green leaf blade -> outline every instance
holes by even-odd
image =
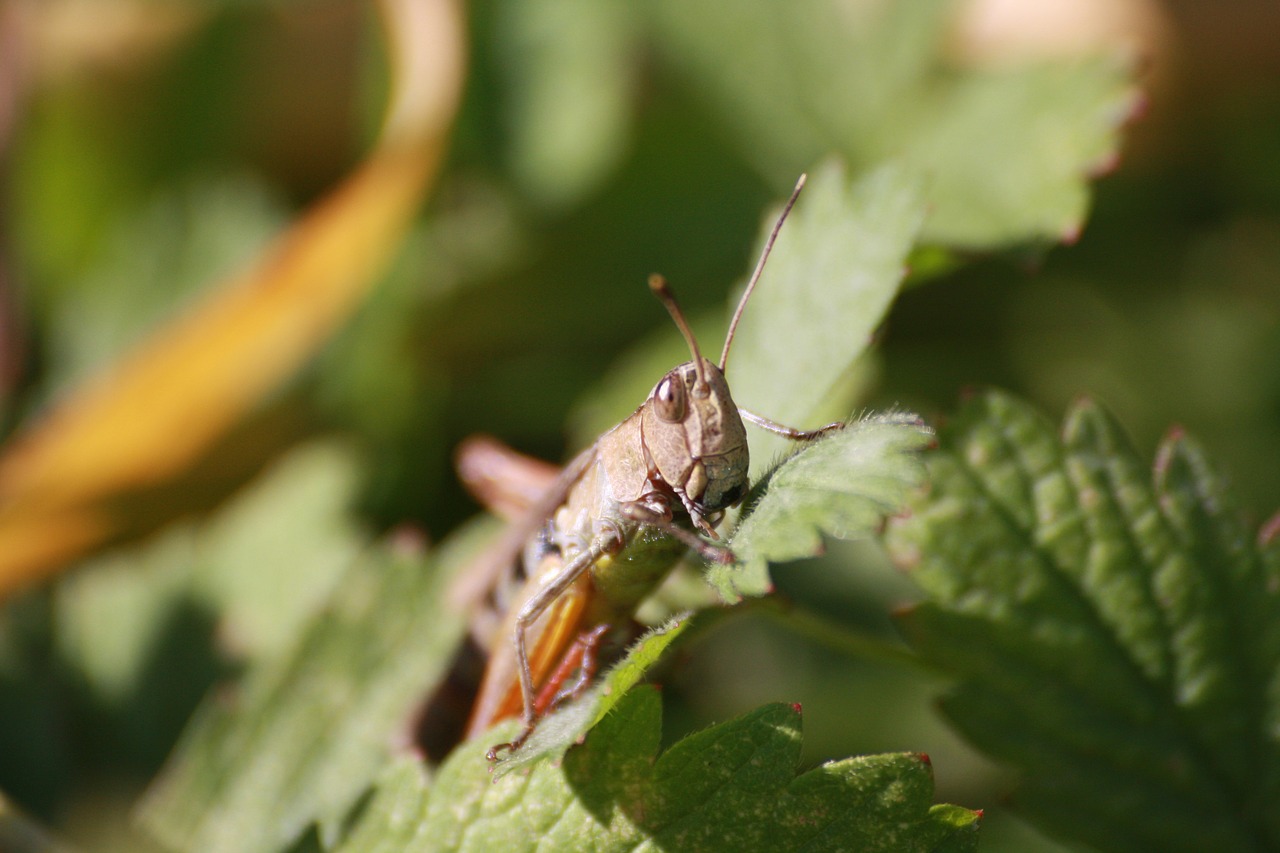
[[[414,759],[403,759],[391,765],[378,782],[376,793],[351,830],[336,849],[334,853],[399,853],[414,844],[418,830],[426,814],[430,781],[424,767]]]
[[[587,737],[584,744],[567,752],[562,764],[541,762],[526,772],[492,780],[479,748],[463,747],[441,767],[415,850],[484,850],[589,849],[603,851],[646,849],[683,850],[746,849],[913,851],[976,849],[964,839],[976,839],[977,813],[930,805],[934,782],[926,759],[916,755],[872,756],[827,764],[798,776],[795,771],[800,749],[800,709],[782,704],[764,706],[737,719],[691,735],[658,755],[661,703],[655,690],[630,691]]]
[[[936,85],[919,100],[920,111],[891,122],[881,136],[882,153],[898,155],[933,178],[927,191],[935,206],[925,227],[924,240],[959,248],[979,249],[1020,243],[1074,241],[1086,217],[1090,200],[1089,178],[1117,155],[1120,127],[1134,111],[1136,100],[1128,63],[1104,56],[1000,70],[970,70],[948,85]]]
[[[1280,692],[1276,688],[1280,681],[1280,551],[1275,542],[1254,542],[1234,509],[1232,498],[1197,443],[1177,432],[1159,448],[1155,479],[1164,515],[1176,541],[1191,559],[1172,568],[1190,571],[1199,568],[1207,582],[1192,586],[1171,570],[1159,576],[1156,581],[1183,629],[1174,636],[1177,696],[1233,779],[1258,779],[1265,782],[1264,791],[1280,792]],[[1280,819],[1271,808],[1259,810],[1271,839],[1280,839]]]
[[[405,733],[423,696],[446,672],[465,626],[462,614],[444,604],[448,584],[473,544],[464,536],[436,562],[387,546],[355,562],[337,586],[326,610],[314,617],[293,650],[252,667],[232,700],[213,696],[201,707],[142,806],[142,822],[156,837],[174,849],[246,853],[275,850],[296,840],[310,824],[319,823],[329,835],[388,759],[395,735]]]
[[[495,779],[532,765],[548,757],[559,757],[572,744],[578,741],[604,718],[628,692],[637,686],[651,667],[655,664],[671,645],[679,641],[691,626],[695,618],[687,614],[674,617],[664,624],[650,630],[632,645],[624,658],[612,667],[599,684],[564,707],[544,717],[525,743],[518,749],[504,755],[493,767]],[[492,737],[487,733],[483,737],[486,741]]]
[[[822,533],[848,539],[869,536],[878,530],[884,519],[900,510],[910,493],[924,483],[925,469],[917,454],[932,442],[933,432],[913,415],[893,412],[859,419],[801,449],[770,476],[764,495],[748,509],[730,541],[738,562],[729,566],[715,566],[707,572],[710,580],[728,600],[765,594],[769,588],[767,564],[811,556],[822,550]]]
[[[909,171],[894,165],[885,166],[851,184],[839,164],[829,161],[814,172],[779,238],[737,332],[727,371],[738,405],[795,427],[845,414],[821,409],[858,357],[865,351],[898,291],[906,271],[906,261],[925,214],[920,183]],[[782,439],[771,435],[752,435],[753,472],[760,473],[784,444]],[[768,217],[760,239],[761,247],[775,221]]]
[[[836,151],[856,172],[891,156],[926,178],[930,215],[923,234],[927,242],[972,250],[1069,240],[1080,232],[1089,201],[1088,180],[1115,161],[1121,127],[1140,103],[1132,82],[1133,64],[1111,55],[1089,55],[993,68],[958,61],[942,46],[965,4],[928,2],[847,7],[824,0],[735,4],[721,0],[696,4],[665,2],[656,7],[664,47],[705,93],[705,98],[737,127],[746,153],[763,173],[782,181],[787,166],[800,169],[817,157]],[[731,39],[719,22],[734,21]]]
[[[1280,616],[1274,555],[1253,547],[1224,490],[1195,446],[1178,436],[1162,447],[1155,485],[1113,419],[1093,403],[1081,402],[1069,415],[1060,441],[1039,415],[1009,397],[990,393],[968,404],[941,437],[942,449],[929,459],[934,488],[909,517],[891,527],[890,545],[932,597],[901,619],[910,640],[925,657],[960,679],[942,707],[973,742],[1029,771],[1017,800],[1050,829],[1111,850],[1271,849],[1279,838],[1274,810],[1280,738],[1268,725],[1278,664],[1275,623]]]

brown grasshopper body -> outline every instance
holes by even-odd
[[[461,476],[483,499],[518,515],[472,576],[473,594],[482,588],[505,618],[475,630],[492,650],[467,731],[470,738],[498,720],[519,713],[525,728],[513,743],[496,745],[488,755],[520,746],[560,689],[568,668],[579,670],[578,688],[590,677],[589,661],[608,626],[621,626],[691,547],[707,560],[732,561],[730,550],[712,541],[723,511],[739,502],[747,492],[749,455],[743,418],[794,439],[811,439],[839,424],[810,433],[786,428],[737,408],[723,373],[735,327],[779,229],[803,184],[803,176],[773,231],[730,326],[719,365],[703,358],[676,302],[661,277],[653,276],[649,285],[667,307],[691,347],[692,360],[667,372],[636,411],[574,459],[536,498],[529,500],[530,488],[496,496],[492,471],[480,474],[480,447],[460,453]],[[502,577],[509,595],[501,595]]]

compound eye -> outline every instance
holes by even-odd
[[[673,423],[681,421],[685,417],[686,408],[685,389],[677,376],[669,375],[658,384],[653,396],[656,413],[662,421]]]

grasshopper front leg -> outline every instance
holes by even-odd
[[[522,731],[513,741],[495,745],[486,752],[489,761],[495,761],[502,751],[513,751],[521,746],[534,729],[536,721],[536,694],[526,641],[526,632],[552,604],[570,589],[580,576],[606,555],[616,553],[623,546],[623,537],[618,529],[611,527],[598,533],[587,548],[575,556],[566,564],[522,606],[516,617],[513,634],[522,704]]]
[[[738,406],[738,411],[743,419],[765,430],[795,441],[809,441],[814,440],[830,432],[843,429],[845,424],[841,422],[831,423],[812,431],[800,430],[777,422]]]
[[[665,499],[649,501],[641,500],[624,503],[620,507],[620,511],[624,517],[639,524],[657,528],[664,531],[695,551],[708,562],[731,563],[734,559],[730,550],[724,546],[704,540],[696,534],[673,523],[673,514],[669,504]],[[714,530],[708,525],[707,530],[714,536]]]

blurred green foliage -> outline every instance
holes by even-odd
[[[645,3],[523,0],[470,7],[471,78],[449,165],[426,212],[374,298],[310,368],[226,442],[219,472],[196,471],[176,505],[200,514],[175,522],[171,507],[144,507],[150,538],[91,560],[59,583],[5,604],[0,623],[0,791],[95,850],[123,831],[119,795],[150,780],[202,695],[220,676],[285,649],[370,533],[410,524],[440,538],[477,510],[452,479],[450,453],[461,437],[484,430],[531,454],[559,460],[583,441],[566,423],[605,390],[618,407],[639,402],[655,374],[609,369],[680,345],[642,283],[653,270],[668,276],[690,314],[716,316],[749,263],[762,210],[819,158],[838,153],[856,174],[889,154],[940,178],[932,188],[931,253],[921,253],[872,361],[860,365],[860,402],[943,416],[966,385],[1000,384],[1055,413],[1083,392],[1103,400],[1134,437],[1143,459],[1172,422],[1187,425],[1224,464],[1244,503],[1262,517],[1280,503],[1275,450],[1280,437],[1280,97],[1274,83],[1280,52],[1246,38],[1268,26],[1246,2],[1218,3],[1212,39],[1195,38],[1204,17],[1175,3],[1152,5],[1171,30],[1157,36],[1149,118],[1137,126],[1119,170],[1098,182],[1091,206],[1081,173],[1103,169],[1128,96],[1114,57],[970,68],[952,49],[953,3]],[[97,0],[100,8],[143,9],[132,30],[82,20],[98,41],[59,40],[49,18],[0,17],[36,70],[0,81],[20,107],[0,129],[4,192],[0,207],[1,364],[0,415],[10,431],[253,254],[270,234],[354,163],[383,101],[381,52],[369,8],[354,1],[175,4]],[[668,681],[666,739],[770,700],[802,701],[806,710],[805,762],[903,748],[931,753],[941,800],[985,808],[984,849],[1057,850],[998,807],[1011,778],[964,745],[926,711],[937,682],[876,662],[858,661],[755,620],[718,631]],[[918,593],[872,549],[839,545],[825,558],[774,574],[783,592],[865,630],[891,637],[886,611]],[[840,560],[858,572],[820,571]]]

